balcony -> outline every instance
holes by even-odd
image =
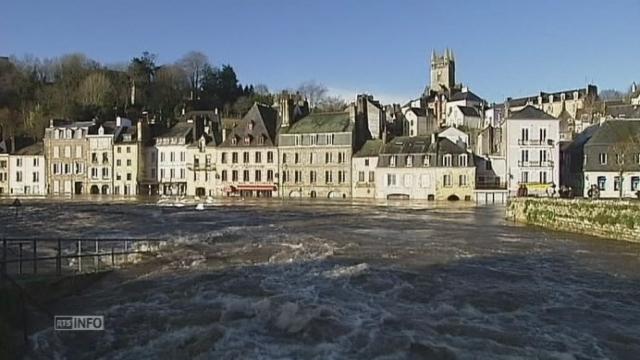
[[[540,168],[552,167],[554,166],[554,162],[549,160],[543,161],[524,161],[520,160],[519,162],[518,160],[518,166],[524,168],[524,167],[537,168],[535,167]]]
[[[554,146],[554,140],[550,139],[518,139],[518,145],[535,146]]]

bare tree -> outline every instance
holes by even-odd
[[[191,51],[182,57],[178,62],[178,63],[184,70],[187,74],[191,89],[191,99],[193,100],[198,99],[198,93],[201,85],[203,72],[206,66],[208,66],[209,61],[206,55],[197,51]]]
[[[84,105],[103,106],[110,105],[113,100],[115,91],[111,82],[105,74],[101,72],[97,72],[89,75],[81,82],[78,91],[79,102]]]
[[[310,107],[316,107],[320,102],[326,95],[328,91],[326,86],[313,80],[303,82],[303,83],[298,86],[297,91],[308,100]]]
[[[344,99],[338,96],[324,96],[319,102],[317,106],[318,110],[322,112],[330,112],[343,111],[347,105]]]

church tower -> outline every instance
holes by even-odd
[[[430,89],[436,92],[440,92],[443,90],[452,90],[455,85],[455,61],[453,51],[449,49],[446,49],[443,55],[436,54],[435,49],[432,53],[431,60],[430,83]]]

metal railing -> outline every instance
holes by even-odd
[[[117,268],[118,266],[132,261],[130,255],[155,253],[164,240],[146,239],[120,238],[115,239],[105,238],[88,239],[54,238],[2,238],[1,242],[2,252],[0,256],[0,282],[8,275],[47,274],[53,273],[57,275],[80,273]]]
[[[536,161],[525,161],[519,160],[518,162],[518,166],[521,167],[552,167],[554,164],[554,162],[550,160]]]

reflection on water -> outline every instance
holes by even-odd
[[[404,203],[393,207],[345,202],[307,204],[274,202],[263,203],[231,202],[196,211],[194,206],[178,208],[141,204],[106,205],[64,204],[27,206],[17,223],[3,223],[4,235],[109,237],[116,236],[167,238],[173,243],[158,258],[111,276],[87,292],[56,305],[55,312],[69,314],[105,314],[106,330],[102,333],[59,333],[46,328],[33,336],[33,359],[49,357],[138,359],[143,358],[505,358],[636,358],[640,348],[640,287],[638,279],[640,245],[551,232],[512,224],[502,219],[504,208],[463,205]],[[10,209],[2,207],[0,217],[10,218]]]

